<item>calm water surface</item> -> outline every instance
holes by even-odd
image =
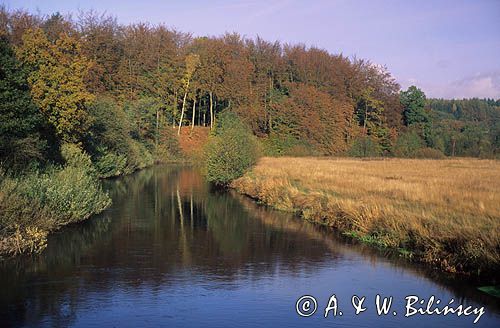
[[[500,327],[500,305],[498,299],[479,293],[473,284],[450,282],[448,277],[426,271],[358,245],[350,245],[325,229],[302,221],[290,215],[265,208],[242,196],[210,190],[196,171],[188,167],[162,166],[141,171],[131,176],[105,182],[114,202],[110,209],[84,223],[65,228],[50,237],[47,250],[38,257],[11,260],[0,265],[0,327],[21,326],[74,327],[146,327],[150,326],[193,327],[302,327],[307,325],[325,327],[339,326],[362,327],[416,327],[471,326],[475,316],[422,316],[404,317],[405,296],[413,294],[428,299],[432,294],[447,304],[452,297],[456,304],[484,306],[486,312],[475,327]],[[312,295],[318,300],[318,310],[312,317],[300,318],[295,311],[296,299],[305,294]],[[394,297],[392,310],[398,315],[377,316],[374,301],[376,294]],[[332,293],[336,295],[342,316],[325,318],[321,316]],[[350,300],[353,295],[366,296],[366,311],[356,316]]]

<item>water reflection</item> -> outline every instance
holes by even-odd
[[[490,313],[489,317],[481,319],[483,326],[498,323],[498,301],[470,289],[447,282],[439,285],[429,280],[426,272],[396,261],[385,259],[375,252],[360,246],[349,245],[334,237],[331,232],[296,219],[289,214],[273,211],[257,205],[245,197],[210,190],[196,171],[188,167],[165,166],[142,171],[130,176],[106,182],[114,203],[105,213],[83,223],[63,229],[50,238],[48,249],[40,256],[3,262],[1,269],[0,326],[81,326],[111,324],[122,326],[147,325],[168,325],[198,326],[202,321],[208,326],[253,325],[257,324],[299,326],[304,323],[293,311],[293,301],[303,292],[316,292],[325,297],[334,289],[348,298],[353,291],[367,290],[371,293],[384,286],[389,290],[396,285],[440,295],[458,297],[464,301],[486,304]],[[368,325],[370,316],[366,319],[346,318],[344,322],[356,326]],[[332,325],[319,316],[309,323],[317,325]],[[401,325],[392,317],[389,321],[380,321],[380,325]],[[454,324],[469,324],[471,320],[455,321]],[[238,321],[233,312],[241,313]],[[224,304],[230,298],[232,305]],[[266,295],[265,302],[259,295]]]

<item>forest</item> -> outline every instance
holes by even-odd
[[[441,158],[448,156],[496,158],[500,155],[500,100],[484,99],[445,100],[427,99],[423,91],[413,85],[404,91],[387,69],[368,60],[330,53],[320,48],[266,41],[258,37],[253,39],[229,32],[221,36],[198,37],[160,25],[144,23],[121,25],[115,18],[92,11],[67,17],[58,13],[48,16],[1,8],[0,13],[0,196],[1,234],[0,253],[20,253],[44,248],[47,232],[61,225],[83,219],[108,207],[110,200],[98,183],[98,179],[126,174],[155,163],[184,159],[176,137],[182,129],[215,128],[220,120],[230,122],[236,120],[244,138],[250,134],[262,154],[269,156],[327,156]],[[216,153],[226,142],[220,137],[211,150]],[[245,167],[253,163],[252,158],[245,158]]]

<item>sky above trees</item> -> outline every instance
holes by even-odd
[[[163,23],[196,36],[221,34],[234,31],[249,37],[260,36],[268,40],[313,45],[335,53],[369,59],[375,63],[387,66],[404,89],[413,84],[424,90],[428,96],[449,98],[480,97],[500,98],[500,13],[500,1],[485,1],[349,1],[253,0],[231,1],[216,0],[212,1],[190,0],[179,1],[91,0],[40,1],[26,0],[2,0],[8,9],[21,9],[48,14],[58,11],[64,14],[92,9],[114,15],[122,23],[142,22]]]

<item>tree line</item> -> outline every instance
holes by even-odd
[[[427,100],[420,89],[413,87],[404,92],[386,69],[367,60],[329,53],[319,48],[265,41],[259,37],[251,39],[232,32],[216,37],[195,37],[160,24],[137,23],[127,25],[119,24],[115,18],[94,12],[82,12],[74,17],[64,17],[58,13],[48,16],[35,15],[21,10],[7,11],[4,7],[0,12],[0,25],[2,56],[2,133],[0,151],[4,162],[27,163],[29,158],[53,156],[61,143],[78,143],[98,164],[105,176],[147,164],[140,161],[147,157],[149,162],[161,153],[171,156],[177,151],[172,134],[180,133],[181,127],[215,127],[219,113],[226,111],[235,113],[262,142],[268,155],[286,154],[375,156],[384,155],[412,156],[424,148],[448,155],[491,156],[498,154],[498,101],[486,100],[454,101],[450,108],[444,100]],[[121,163],[119,168],[109,166]]]

